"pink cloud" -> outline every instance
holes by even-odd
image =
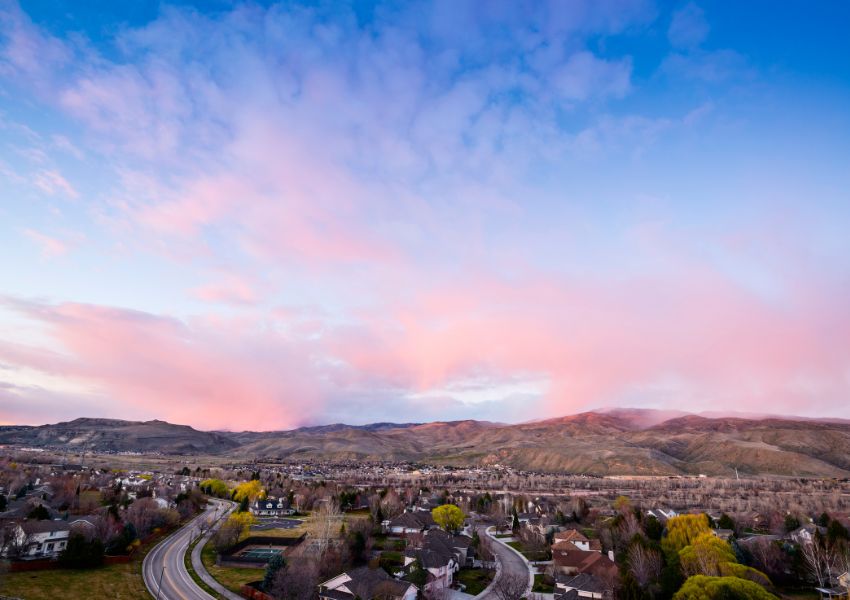
[[[40,248],[41,255],[45,258],[54,258],[65,255],[69,250],[69,245],[61,240],[33,229],[27,229],[23,232],[28,238],[37,244]]]

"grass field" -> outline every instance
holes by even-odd
[[[493,576],[493,571],[482,569],[476,569],[464,568],[455,573],[455,580],[465,586],[465,593],[476,595],[482,592],[489,584],[492,580]]]
[[[211,544],[207,544],[204,548],[201,555],[203,564],[207,569],[211,576],[224,586],[235,593],[239,593],[241,586],[250,582],[262,579],[264,575],[264,569],[248,568],[222,567],[216,565],[216,553]]]
[[[518,551],[529,560],[533,561],[546,560],[549,558],[547,551],[533,551],[525,549],[521,541],[507,541],[506,544]]]
[[[0,576],[0,594],[31,600],[53,600],[57,598],[109,598],[117,600],[150,600],[141,574],[141,564],[146,554],[162,538],[156,538],[140,549],[128,563],[83,570],[58,569],[42,571],[18,573],[8,573]]]

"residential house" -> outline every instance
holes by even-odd
[[[418,511],[406,512],[391,520],[384,521],[383,526],[386,533],[401,535],[406,534],[420,533],[437,526],[429,512]]]
[[[788,533],[788,537],[794,542],[801,545],[811,543],[814,541],[816,531],[824,535],[826,534],[826,528],[817,525],[813,523],[808,523]]]
[[[599,599],[610,597],[612,591],[610,585],[600,578],[590,574],[585,573],[573,576],[566,576],[560,575],[556,577],[555,600],[576,600],[579,598],[586,598]]]
[[[424,587],[424,592],[449,587],[453,584],[454,573],[467,564],[470,554],[471,538],[464,535],[455,536],[441,530],[428,530],[414,546],[405,550],[404,567],[408,570],[418,560],[422,568],[428,572],[427,581]]]
[[[716,529],[712,529],[712,534],[722,540],[727,541],[731,539],[734,535],[734,531],[730,529],[725,529],[720,528]]]
[[[617,576],[617,567],[611,558],[598,551],[577,549],[572,542],[562,541],[552,545],[552,558],[555,569],[562,574],[573,575],[587,573],[605,579]]]
[[[662,524],[667,522],[667,520],[680,515],[674,510],[670,509],[665,509],[657,508],[646,511],[647,516],[653,516],[661,522]]]
[[[3,555],[8,556],[16,552],[19,558],[55,558],[66,548],[70,533],[70,527],[68,522],[47,520],[27,520],[18,524],[14,530],[12,543],[3,548]]]
[[[253,504],[249,507],[249,511],[255,516],[260,517],[273,517],[289,515],[293,515],[296,511],[289,506],[285,499],[270,497],[262,500],[255,500]]]
[[[577,530],[572,529],[555,533],[553,543],[566,542],[570,543],[579,550],[601,552],[602,548],[601,543],[598,539],[591,540]]]
[[[371,569],[365,566],[343,573],[318,585],[318,595],[320,600],[416,600],[419,589],[413,584],[392,578],[381,568]]]

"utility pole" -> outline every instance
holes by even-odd
[[[159,600],[160,596],[162,581],[165,569],[165,566],[163,566],[161,571],[161,575],[160,575],[157,593],[156,598],[156,600]]]

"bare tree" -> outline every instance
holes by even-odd
[[[318,565],[315,560],[304,556],[299,556],[296,564],[292,564],[296,561],[290,562],[276,574],[271,591],[274,598],[281,600],[313,600],[319,579]]]
[[[630,571],[639,585],[643,588],[655,581],[659,578],[662,566],[662,558],[660,553],[639,543],[634,543],[629,548],[627,554],[627,559]]]
[[[307,523],[307,527],[311,543],[316,550],[319,556],[322,556],[334,540],[338,539],[340,535],[340,531],[343,521],[343,515],[335,501],[328,499],[319,506],[312,514]]]
[[[829,585],[833,568],[833,554],[830,552],[825,543],[819,540],[812,541],[801,544],[800,548],[804,563],[808,572],[817,583],[820,588]]]
[[[524,577],[520,575],[502,571],[496,578],[492,589],[494,594],[501,600],[519,600],[525,596],[528,584],[528,580]]]

